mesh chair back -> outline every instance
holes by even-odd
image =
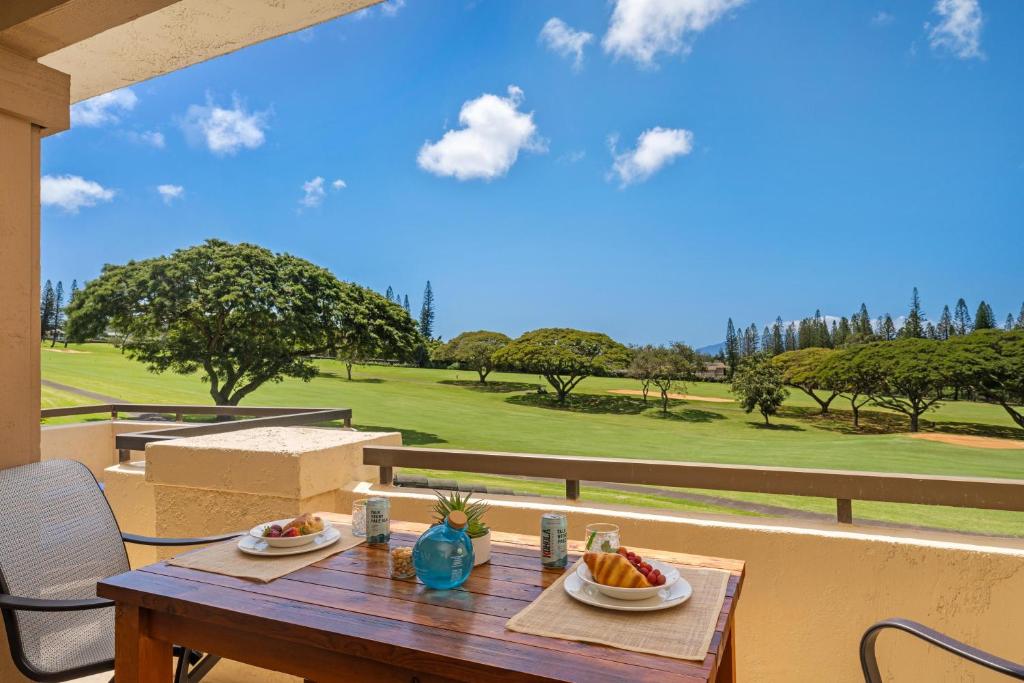
[[[81,462],[54,460],[0,470],[0,590],[11,595],[42,599],[69,599],[94,598],[98,580],[130,570],[118,525],[104,496],[91,472]],[[68,612],[7,611],[4,615],[13,656],[35,672],[48,675],[91,666],[114,658],[114,616],[112,608]]]

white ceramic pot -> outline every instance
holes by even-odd
[[[489,530],[488,533],[483,536],[475,538],[471,538],[471,542],[473,547],[474,559],[474,566],[479,566],[490,561],[491,541],[491,535]]]

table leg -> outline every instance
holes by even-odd
[[[735,644],[735,625],[725,633],[726,638],[723,650],[720,655],[720,660],[715,683],[735,683],[736,679]]]
[[[148,632],[148,612],[140,608],[127,605],[117,604],[115,608],[115,683],[166,683],[171,680],[173,667],[173,645],[151,638]]]

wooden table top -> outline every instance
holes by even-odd
[[[725,569],[732,574],[708,655],[702,662],[686,661],[588,644],[513,632],[505,628],[506,621],[540,595],[563,571],[541,568],[537,538],[493,532],[491,563],[476,568],[460,590],[434,591],[413,580],[392,580],[388,573],[388,549],[360,545],[266,584],[158,563],[108,579],[98,585],[98,595],[128,605],[144,608],[153,615],[153,630],[180,644],[279,670],[279,659],[289,665],[288,673],[313,678],[325,670],[321,660],[334,652],[426,674],[467,681],[589,681],[623,680],[690,683],[714,680],[720,663],[720,647],[731,631],[733,610],[742,585],[744,562],[637,548],[639,554],[672,563]],[[411,545],[426,526],[392,521],[392,545]],[[348,515],[325,514],[340,523],[349,523]],[[570,543],[571,561],[577,557],[581,545]]]

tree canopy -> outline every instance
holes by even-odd
[[[111,329],[123,337],[125,351],[155,372],[170,371],[187,375],[201,370],[217,405],[235,405],[264,383],[294,377],[309,381],[318,371],[309,356],[336,352],[348,339],[372,337],[401,349],[416,335],[409,316],[379,316],[402,310],[379,295],[354,284],[341,282],[327,270],[289,254],[276,254],[257,245],[210,240],[203,244],[175,251],[172,255],[104,267],[100,276],[86,284],[68,308],[68,335],[75,341],[91,338]]]
[[[910,419],[910,432],[918,432],[920,416],[928,410],[936,406],[953,374],[943,342],[925,339],[905,338],[888,343],[876,342],[861,348],[853,361],[859,371],[877,373],[877,382],[872,399],[875,404],[907,415]]]
[[[478,373],[480,384],[486,383],[487,376],[495,367],[493,359],[495,352],[505,347],[511,340],[508,336],[500,332],[482,331],[465,332],[457,336],[448,342],[434,349],[431,354],[431,360],[445,362],[457,362],[461,366],[474,370]]]
[[[1024,412],[1021,408],[1024,403],[1024,330],[1007,331],[983,329],[966,336],[952,338],[948,343],[951,364],[968,369],[967,381],[981,397],[1002,406],[1018,426],[1024,428]]]
[[[353,364],[373,358],[384,357],[403,360],[411,356],[420,340],[416,324],[401,305],[395,299],[389,299],[370,290],[350,283],[340,282],[343,292],[343,305],[340,310],[340,328],[337,334],[336,351],[339,358],[345,363],[347,376],[351,381]]]
[[[783,382],[788,385],[799,389],[816,401],[819,405],[821,414],[827,414],[830,404],[840,392],[827,386],[823,381],[821,371],[824,363],[837,352],[830,349],[813,347],[783,353],[773,358],[772,362],[780,369]],[[817,395],[819,391],[823,392],[821,396]]]
[[[593,374],[608,374],[625,368],[631,357],[627,348],[604,334],[565,328],[542,328],[524,334],[494,354],[494,361],[498,366],[511,368],[542,375],[556,391],[558,401],[562,402],[583,379]]]

